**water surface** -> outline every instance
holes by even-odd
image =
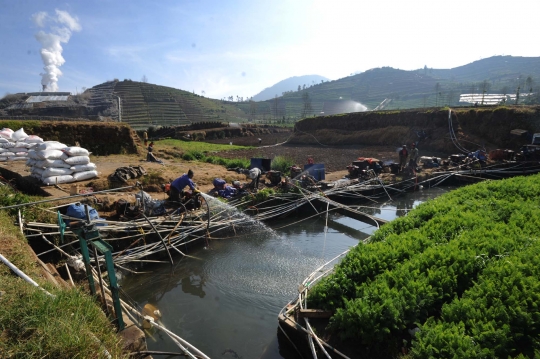
[[[212,358],[277,358],[292,357],[285,353],[280,353],[277,337],[277,314],[293,297],[298,295],[298,287],[304,278],[322,264],[368,237],[376,228],[368,224],[337,214],[330,214],[299,222],[299,217],[291,217],[262,226],[250,226],[236,237],[211,240],[209,248],[194,247],[186,251],[191,257],[175,257],[175,266],[160,265],[143,268],[153,273],[128,276],[121,283],[124,292],[142,307],[148,302],[161,309],[163,325],[183,338]],[[426,189],[378,204],[368,204],[360,209],[368,213],[387,220],[402,216],[420,203],[444,193],[447,189],[434,188]],[[158,332],[148,339],[148,350],[179,352],[178,347],[163,333]]]

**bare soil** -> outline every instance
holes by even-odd
[[[223,178],[229,183],[235,180],[247,182],[246,176],[226,169],[222,166],[193,161],[185,161],[179,158],[173,158],[169,155],[165,156],[166,148],[160,148],[158,142],[154,151],[158,158],[166,158],[164,166],[158,163],[146,162],[145,156],[136,154],[97,156],[92,155],[90,160],[97,165],[99,177],[90,180],[73,183],[41,187],[53,197],[62,197],[68,194],[72,185],[78,185],[80,191],[89,190],[96,191],[135,184],[138,181],[142,183],[146,192],[150,193],[153,198],[161,199],[166,197],[159,184],[170,182],[190,169],[195,172],[194,180],[203,192],[207,192],[213,187],[212,182],[215,177]],[[359,157],[373,157],[385,161],[397,161],[397,149],[389,146],[367,146],[363,145],[349,146],[301,145],[280,144],[288,139],[291,133],[262,134],[258,137],[243,137],[210,141],[214,143],[231,143],[239,145],[252,146],[254,148],[243,150],[220,151],[213,154],[225,158],[266,158],[273,159],[277,156],[282,156],[290,158],[299,166],[304,165],[309,157],[313,158],[316,163],[324,163],[326,172],[326,179],[331,181],[344,177],[347,173],[346,166]],[[128,184],[109,181],[109,176],[114,173],[117,168],[125,166],[139,166],[143,167],[149,174],[145,177],[129,180]],[[25,176],[29,175],[29,170],[23,162],[11,162],[0,164],[15,172]],[[424,153],[420,155],[433,155],[441,156],[441,153]],[[109,195],[112,201],[116,199],[114,195]],[[261,138],[261,144],[257,138]]]

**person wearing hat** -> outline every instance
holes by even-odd
[[[187,174],[184,174],[173,181],[170,186],[170,191],[169,200],[173,201],[180,202],[184,195],[184,189],[187,185],[194,193],[200,193],[192,179],[194,176],[194,172],[190,169]]]
[[[401,173],[406,166],[407,164],[408,153],[407,146],[405,145],[404,144],[398,153],[399,155],[399,161],[400,171]]]
[[[419,154],[419,151],[414,142],[413,141],[412,146],[410,153],[410,157],[409,164],[412,166],[416,167]]]

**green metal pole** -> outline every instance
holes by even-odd
[[[90,263],[89,252],[85,237],[83,236],[82,231],[76,234],[78,234],[78,235],[81,251],[83,258],[84,263],[85,265],[86,273],[91,291],[92,295],[96,295],[96,291],[92,273],[92,269]]]
[[[114,268],[113,260],[111,251],[109,249],[105,254],[106,263],[111,292],[112,293],[113,303],[117,319],[119,331],[121,331],[124,329],[125,325],[123,321],[121,304],[120,301],[119,290],[115,273]]]

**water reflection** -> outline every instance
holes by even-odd
[[[206,294],[203,289],[205,281],[203,276],[193,274],[182,278],[181,280],[182,292],[190,294],[203,298]]]

